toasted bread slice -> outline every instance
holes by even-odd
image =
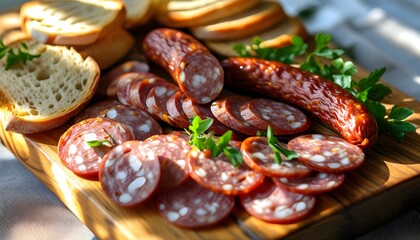
[[[123,0],[125,6],[126,12],[126,20],[124,24],[124,28],[132,29],[144,24],[153,16],[155,10],[154,0]]]
[[[111,66],[120,60],[125,56],[133,49],[135,42],[135,37],[126,30],[120,27],[111,32],[105,37],[101,39],[94,43],[87,46],[79,46],[76,48],[82,55],[84,57],[90,56],[97,62],[101,70],[103,70]]]
[[[44,0],[42,1],[31,1],[23,4],[20,11],[20,15],[22,20],[22,30],[28,33],[32,38],[37,40],[42,43],[61,45],[85,45],[90,44],[105,36],[116,27],[122,25],[126,18],[124,5],[121,1],[105,0],[98,1],[92,0]]]
[[[1,105],[7,112],[3,122],[6,130],[25,134],[41,132],[55,128],[63,124],[81,111],[94,95],[97,87],[100,75],[100,71],[97,63],[90,57],[84,59],[75,49],[62,46],[45,45],[32,40],[24,40],[31,52],[41,53],[40,57],[27,62],[26,64],[20,63],[7,70],[3,67],[5,64],[5,58],[0,59],[0,99]]]
[[[218,41],[208,40],[204,41],[205,45],[212,51],[222,56],[229,57],[234,57],[239,55],[233,50],[233,46],[240,43],[249,45],[252,44],[254,37],[259,37],[263,40],[262,47],[270,47],[277,48],[286,46],[291,44],[292,37],[296,35],[306,38],[308,34],[303,24],[300,20],[296,18],[292,18],[288,17],[283,21],[276,26],[267,30],[260,32],[248,37],[229,40],[222,41]]]
[[[249,9],[257,5],[262,0],[218,0],[206,1],[200,4],[195,3],[203,0],[190,0],[191,5],[198,7],[184,10],[175,10],[170,8],[173,1],[180,2],[176,0],[162,0],[159,4],[156,14],[156,19],[161,23],[167,26],[180,28],[181,27],[193,27],[210,23],[236,14]]]
[[[191,28],[190,30],[196,38],[204,40],[223,40],[241,38],[255,34],[264,30],[283,20],[286,16],[280,4],[276,2],[263,1],[255,7],[246,11],[210,24]]]

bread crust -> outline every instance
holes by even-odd
[[[60,32],[56,29],[45,27],[42,24],[50,24],[54,26],[58,21],[50,20],[50,23],[41,23],[45,17],[52,17],[46,14],[54,14],[53,10],[44,14],[45,16],[40,17],[34,13],[43,9],[53,8],[51,7],[59,8],[59,6],[54,6],[61,2],[71,2],[73,1],[33,1],[24,3],[20,9],[21,25],[22,30],[33,38],[42,43],[58,45],[85,45],[90,44],[106,36],[109,32],[123,24],[126,18],[126,10],[123,3],[119,1],[114,1],[116,6],[114,10],[113,17],[107,19],[107,21],[98,26],[96,26],[83,30],[84,27],[78,27],[77,30],[65,32],[66,31]],[[78,4],[87,4],[88,7],[89,1],[74,1]],[[64,25],[62,29],[68,29]]]
[[[228,17],[249,9],[257,5],[261,0],[231,0],[219,1],[215,0],[213,3],[205,5],[195,9],[175,11],[167,8],[170,1],[163,1],[161,2],[156,14],[156,19],[161,23],[169,27],[174,27],[178,28],[185,27],[193,27],[206,24]]]
[[[257,6],[242,13],[237,14],[229,18],[225,19],[206,25],[194,27],[190,29],[192,33],[196,38],[204,40],[223,40],[241,38],[252,35],[256,33],[264,30],[270,27],[286,18],[286,16],[280,4],[276,2],[272,2],[264,1]]]
[[[280,23],[275,27],[265,30],[261,32],[255,33],[254,35],[243,38],[234,39],[218,41],[212,40],[205,40],[204,42],[207,47],[213,52],[225,57],[236,57],[239,55],[231,48],[236,44],[242,43],[248,45],[252,44],[254,36],[260,37],[263,41],[261,47],[270,47],[277,48],[287,46],[291,44],[291,40],[293,36],[297,35],[303,38],[307,38],[308,34],[303,24],[299,19],[295,18],[288,17]]]

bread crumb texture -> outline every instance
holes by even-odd
[[[85,60],[73,49],[61,46],[55,46],[39,44],[34,41],[30,41],[26,43],[32,51],[41,52],[41,57],[35,59],[24,64],[20,63],[8,70],[4,70],[4,57],[1,61],[0,80],[2,94],[7,100],[7,107],[14,115],[28,120],[33,119],[48,119],[63,115],[78,107],[81,102],[84,102],[91,97],[91,90],[95,87],[95,83],[98,73],[96,63],[89,58]]]

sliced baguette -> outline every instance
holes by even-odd
[[[296,35],[306,38],[308,34],[303,24],[299,19],[295,18],[288,17],[276,26],[267,30],[260,32],[248,37],[228,40],[222,41],[218,41],[208,40],[204,41],[205,45],[213,52],[225,57],[234,57],[239,55],[233,50],[233,46],[240,43],[248,45],[252,44],[254,37],[260,37],[263,41],[261,46],[266,47],[270,47],[277,48],[286,46],[291,44],[292,37]]]
[[[126,20],[124,24],[124,28],[132,29],[144,24],[153,16],[154,12],[155,5],[154,4],[154,0],[123,0],[125,6],[126,12]]]
[[[206,25],[194,27],[190,29],[192,33],[196,38],[204,40],[223,40],[241,38],[252,35],[256,33],[264,30],[283,20],[286,16],[280,4],[276,2],[263,1],[255,7],[246,11],[225,19],[220,20]]]
[[[133,49],[135,42],[135,38],[126,30],[122,28],[117,28],[105,37],[90,45],[86,46],[81,46],[75,47],[82,55],[84,57],[90,56],[97,62],[101,70],[103,70],[111,66],[120,60],[125,56]]]
[[[172,2],[178,0],[163,0],[160,2],[155,16],[158,21],[166,26],[179,28],[184,27],[193,27],[210,23],[236,14],[249,9],[257,5],[262,0],[218,0],[206,1],[206,4],[195,4],[195,2],[202,0],[190,0],[191,5],[196,5],[199,7],[185,10],[174,10],[170,8]]]
[[[28,33],[32,38],[37,40],[42,43],[61,45],[85,45],[90,44],[103,37],[118,26],[122,25],[126,18],[124,5],[121,1],[105,0],[98,1],[92,0],[45,0],[41,1],[30,1],[21,5],[20,13],[22,24],[22,30]]]
[[[41,44],[33,40],[26,40],[25,42],[28,46],[31,52],[36,52],[41,53],[40,57],[28,62],[25,64],[20,63],[8,70],[4,70],[5,58],[0,59],[0,97],[1,105],[6,111],[4,122],[5,130],[26,134],[35,133],[52,129],[62,125],[81,111],[94,95],[97,87],[100,75],[100,71],[97,63],[90,57],[84,59],[75,49],[62,46],[54,46]]]

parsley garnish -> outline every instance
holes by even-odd
[[[115,141],[114,140],[110,134],[103,128],[103,130],[109,137],[109,139],[99,140],[94,140],[86,141],[87,144],[92,148],[102,146],[111,147],[113,146]]]
[[[19,62],[23,62],[25,65],[27,61],[30,61],[41,56],[38,52],[38,54],[31,54],[27,45],[23,42],[20,43],[20,47],[17,47],[17,52],[14,51],[14,49],[9,47],[4,44],[3,39],[0,39],[0,59],[6,56],[6,60],[5,69],[8,70],[13,66],[19,63]]]
[[[276,163],[280,164],[282,163],[282,159],[280,154],[283,154],[287,160],[290,160],[298,157],[297,153],[295,151],[289,150],[286,148],[279,144],[277,137],[275,137],[271,127],[269,125],[266,133],[262,132],[259,132],[258,135],[267,137],[267,142],[271,149],[273,150],[274,154],[274,159]]]
[[[229,141],[231,140],[232,133],[231,129],[215,140],[213,132],[205,133],[211,126],[213,122],[213,119],[209,118],[202,120],[200,117],[196,116],[191,120],[191,124],[186,132],[188,133],[190,137],[189,141],[190,145],[194,146],[201,151],[208,149],[212,152],[212,157],[218,157],[222,153],[227,157],[228,157],[234,167],[240,166],[243,162],[243,158],[241,152],[237,149],[229,145]]]
[[[308,46],[299,36],[292,37],[292,45],[281,48],[267,48],[261,46],[262,39],[258,37],[254,37],[252,45],[238,44],[232,47],[241,57],[255,57],[273,61],[279,61],[288,64],[296,64],[300,65],[301,69],[314,73],[334,82],[352,94],[362,102],[369,110],[375,118],[379,127],[379,132],[388,132],[395,140],[403,140],[405,133],[415,131],[415,126],[403,120],[413,114],[413,111],[407,108],[394,106],[387,116],[385,106],[379,102],[391,93],[391,89],[383,84],[377,83],[385,72],[385,68],[375,70],[366,77],[356,82],[352,75],[357,74],[357,67],[350,61],[345,61],[341,56],[345,54],[344,50],[330,48],[331,35],[327,34],[319,33],[315,35],[315,49],[311,52],[307,52]],[[298,56],[304,56],[306,61],[298,63],[294,60]]]

